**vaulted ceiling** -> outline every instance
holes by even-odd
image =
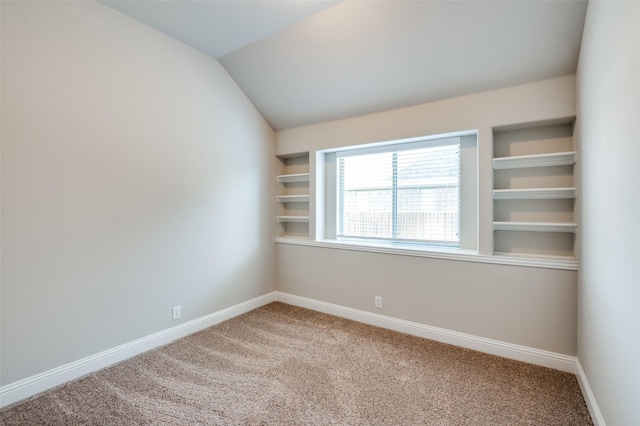
[[[399,1],[220,1],[121,1],[103,0],[101,2],[218,59],[275,130],[380,111],[570,74],[576,70],[587,5],[587,1]]]

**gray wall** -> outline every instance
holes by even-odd
[[[640,78],[640,2],[602,2],[596,1],[589,4],[578,70],[578,89],[579,109],[576,134],[581,159],[579,208],[581,213],[578,246],[580,264],[578,310],[578,356],[607,425],[640,425],[640,188]]]
[[[568,355],[576,355],[576,296],[577,274],[574,270],[561,270],[411,257],[396,255],[347,251],[338,249],[293,245],[277,243],[278,291],[460,332]],[[575,79],[573,75],[554,79],[373,114],[295,128],[277,132],[276,153],[283,154],[311,151],[311,159],[316,158],[316,151],[359,144],[459,131],[478,129],[477,162],[477,177],[478,202],[476,247],[481,255],[493,256],[493,175],[491,165],[493,154],[493,127],[574,117],[575,113]],[[373,308],[374,295],[384,296],[383,310]],[[313,197],[313,175],[311,193]]]
[[[273,188],[267,176],[273,176],[274,133],[218,62],[103,5],[91,2],[2,2],[2,192],[1,383],[5,385],[275,290],[274,229],[271,212],[275,210]],[[182,305],[182,321],[171,321],[171,307]]]
[[[554,352],[568,354],[575,354],[576,272],[435,259],[283,244],[277,244],[278,270],[278,290],[287,293],[414,322]],[[373,309],[374,296],[383,296],[383,309]]]

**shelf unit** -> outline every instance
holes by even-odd
[[[578,191],[574,183],[573,170],[578,154],[573,148],[573,119],[550,123],[535,123],[494,129],[494,158],[492,162],[494,173],[494,188],[493,192],[494,208],[494,254],[505,256],[527,256],[574,258],[574,243],[577,225],[574,221],[574,206]]]
[[[275,219],[279,225],[277,235],[281,237],[302,238],[309,238],[309,183],[310,179],[309,166],[309,152],[283,155],[277,157],[279,161],[278,174],[275,179],[278,185],[276,200],[278,204],[278,212]]]

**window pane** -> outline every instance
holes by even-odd
[[[459,213],[459,145],[446,145],[413,150],[401,151],[397,153],[397,183],[398,197],[397,230],[396,239],[407,240],[417,240],[446,243],[458,243]]]
[[[352,157],[340,158],[338,162],[339,184],[342,190],[338,192],[338,206],[342,213],[338,219],[339,229],[339,234],[355,237],[384,238],[391,238],[392,223],[391,219],[392,207],[392,195],[393,173],[391,161],[391,153],[379,153]]]

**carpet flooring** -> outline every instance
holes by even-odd
[[[591,419],[574,375],[407,335],[280,303],[273,303],[192,335],[78,379],[0,410],[0,423],[6,425],[489,425],[592,425]]]

